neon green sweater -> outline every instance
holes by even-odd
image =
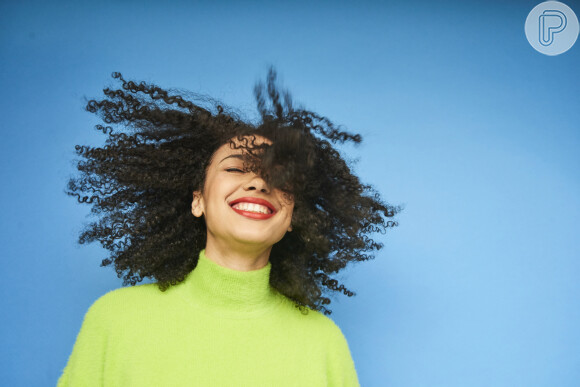
[[[114,290],[101,297],[89,308],[69,360],[58,382],[58,387],[71,386],[79,387],[102,386],[112,387],[175,386],[268,386],[272,387],[295,386],[359,386],[358,380],[347,342],[337,325],[322,313],[312,310],[304,316],[290,300],[269,286],[270,264],[259,270],[242,272],[223,267],[208,259],[202,250],[197,266],[184,281],[162,293],[154,283]]]

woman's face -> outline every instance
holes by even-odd
[[[235,248],[245,248],[250,247],[266,249],[271,247],[276,243],[281,240],[287,231],[291,231],[291,222],[294,205],[294,201],[278,189],[273,189],[259,176],[252,172],[243,172],[243,164],[242,149],[233,149],[228,142],[215,151],[207,170],[203,193],[196,190],[193,195],[192,210],[193,215],[197,217],[204,215],[207,229],[207,243],[219,243],[222,247]],[[259,146],[263,142],[272,143],[264,137],[256,136],[255,144]]]

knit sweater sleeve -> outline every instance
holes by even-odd
[[[57,383],[57,387],[80,386],[103,386],[103,371],[108,338],[108,331],[106,321],[106,314],[102,312],[106,306],[102,296],[89,309],[85,315],[83,322],[67,364],[62,374]]]
[[[327,379],[329,386],[338,387],[358,387],[360,386],[353,359],[352,358],[347,341],[339,327],[333,322],[330,339],[330,349],[328,357]]]

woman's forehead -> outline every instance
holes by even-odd
[[[271,145],[272,141],[262,136],[256,135],[248,135],[240,137],[234,137],[229,140],[218,148],[214,154],[211,163],[220,163],[225,158],[232,155],[240,155],[247,154],[247,149],[258,147],[264,144]]]
[[[231,138],[228,143],[224,144],[226,145],[231,144],[232,140],[236,146],[248,146],[250,147],[255,146],[259,146],[263,144],[271,145],[272,141],[267,138],[260,135],[244,135],[246,136],[235,137]]]

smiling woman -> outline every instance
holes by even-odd
[[[287,231],[291,231],[291,223],[294,200],[279,189],[272,189],[262,177],[253,172],[244,170],[243,157],[240,149],[234,149],[229,143],[221,146],[215,153],[207,170],[203,189],[193,192],[192,212],[195,217],[205,216],[207,235],[205,251],[208,256],[216,257],[216,261],[225,266],[245,271],[257,269],[266,266],[273,245],[281,240]],[[253,136],[244,138],[258,145],[272,143],[262,136]],[[241,142],[233,140],[239,146]]]
[[[101,265],[113,265],[125,284],[135,285],[147,276],[157,283],[120,288],[101,297],[89,308],[68,362],[59,381],[59,386],[235,386],[356,386],[359,382],[345,337],[328,316],[329,292],[353,293],[331,277],[350,262],[369,260],[382,245],[373,241],[368,234],[397,225],[391,219],[401,208],[384,204],[370,186],[362,185],[330,142],[360,141],[360,136],[338,130],[329,120],[309,111],[293,109],[288,92],[281,95],[275,83],[275,73],[270,70],[267,86],[257,85],[256,96],[262,120],[259,124],[248,123],[210,98],[193,95],[191,101],[153,85],[125,81],[118,72],[112,75],[122,81],[123,90],[103,89],[108,99],[88,101],[87,110],[100,115],[107,124],[119,124],[129,130],[115,133],[112,127],[96,126],[108,136],[104,148],[77,146],[79,176],[69,181],[68,193],[83,203],[90,203],[100,219],[81,233],[80,243],[98,241],[111,253]]]

